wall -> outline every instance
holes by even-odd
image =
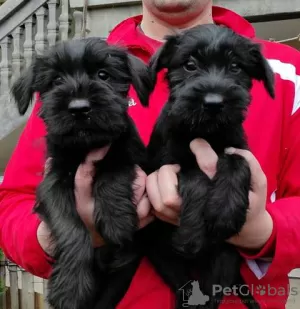
[[[90,36],[95,36],[106,37],[112,28],[116,25],[121,21],[131,16],[141,14],[141,6],[137,4],[132,4],[134,5],[129,5],[125,7],[111,8],[106,7],[99,9],[93,9],[89,10],[88,17],[88,28],[91,29]]]
[[[5,167],[12,152],[25,125],[26,124],[23,124],[16,129],[3,139],[0,144],[1,149],[0,150],[0,176],[3,174],[4,170]]]
[[[257,33],[258,36],[266,39],[273,38],[277,40],[281,40],[296,36],[300,34],[300,19],[293,19],[291,20],[275,21],[269,22],[253,23],[253,25],[256,29]]]

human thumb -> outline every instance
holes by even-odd
[[[90,196],[91,194],[91,189],[92,191],[91,185],[93,180],[94,172],[94,166],[95,162],[102,160],[105,157],[109,150],[110,146],[107,146],[100,149],[94,150],[88,154],[85,161],[81,164],[79,166],[75,175],[75,191],[77,191],[77,194],[86,196]]]

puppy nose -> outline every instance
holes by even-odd
[[[209,93],[205,95],[204,100],[204,105],[206,108],[221,109],[224,105],[224,101],[223,96],[219,94]]]
[[[70,102],[68,107],[69,111],[73,114],[81,114],[88,113],[91,109],[91,107],[89,101],[84,99],[75,99]]]

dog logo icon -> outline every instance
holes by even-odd
[[[199,286],[199,282],[197,281],[193,281],[191,280],[178,290],[182,291],[183,297],[183,306],[186,307],[198,305],[203,306],[209,301],[209,296],[206,295],[202,293]]]

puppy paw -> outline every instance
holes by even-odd
[[[53,266],[53,270],[50,278],[48,282],[48,288],[49,290],[47,300],[50,306],[54,309],[84,309],[93,303],[95,292],[95,282],[92,270],[93,256],[93,249],[91,245],[87,243],[83,243],[79,242],[78,245],[74,244],[74,250],[70,250],[69,252],[63,252],[60,257]]]
[[[217,167],[217,172],[212,181],[212,188],[210,192],[209,197],[204,214],[207,229],[209,237],[216,240],[225,240],[238,233],[239,233],[245,223],[249,204],[250,176],[251,178],[250,170],[246,161],[241,156],[235,155],[225,155],[219,159]]]
[[[120,246],[132,241],[135,233],[138,228],[138,218],[135,209],[135,207],[131,201],[122,199],[114,199],[110,198],[109,202],[104,203],[100,200],[95,201],[95,208],[97,213],[96,218],[96,228],[107,244],[110,244]]]
[[[199,223],[199,227],[196,229],[189,228],[183,227],[179,227],[177,231],[174,234],[172,240],[172,245],[173,247],[178,253],[186,258],[192,258],[204,247],[205,243],[204,225],[203,223]]]
[[[107,244],[121,246],[132,241],[134,235],[138,228],[138,217],[135,204],[133,203],[134,197],[133,184],[136,174],[134,167],[129,167],[114,166],[110,167],[106,167],[107,172],[99,169],[95,178],[95,182],[93,186],[93,194],[95,201],[95,208],[94,212],[96,229],[103,238]]]

